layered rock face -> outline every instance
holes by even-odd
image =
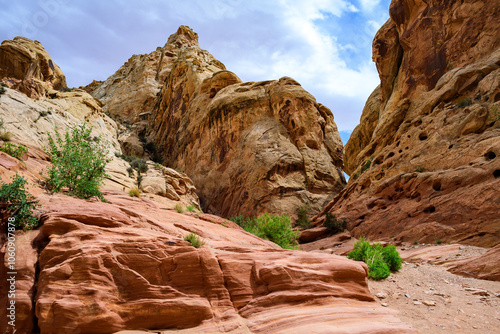
[[[22,37],[17,37],[12,40],[3,41],[0,47],[0,80],[9,87],[23,92],[30,97],[37,98],[45,97],[46,94],[54,90],[60,90],[67,88],[65,76],[59,67],[53,61],[41,44],[37,41],[33,41]]]
[[[32,169],[44,173],[48,165],[48,156],[42,151],[42,147],[47,147],[49,134],[53,136],[56,127],[62,133],[78,124],[85,123],[93,127],[92,135],[101,137],[106,144],[108,152],[106,171],[109,176],[104,183],[101,189],[127,191],[134,187],[139,187],[145,197],[154,199],[170,209],[178,205],[200,207],[194,184],[186,174],[149,162],[149,170],[142,175],[143,181],[138,185],[136,171],[131,174],[126,170],[131,166],[126,162],[116,157],[114,153],[121,153],[120,138],[132,132],[121,126],[103,112],[100,102],[83,90],[59,91],[53,89],[59,80],[65,82],[64,75],[39,43],[23,38],[16,38],[11,41],[4,41],[1,46],[8,50],[16,50],[18,52],[4,53],[5,58],[0,58],[0,68],[7,71],[13,63],[18,65],[18,69],[25,65],[19,61],[19,54],[31,54],[32,58],[26,60],[32,70],[41,71],[42,65],[50,62],[57,71],[52,77],[42,71],[37,80],[33,79],[33,72],[16,72],[17,77],[4,78],[3,82],[7,81],[12,89],[7,88],[0,98],[0,117],[4,123],[4,130],[10,132],[12,141],[28,147],[28,155],[25,162]],[[0,164],[8,168],[10,172],[0,173],[1,182],[10,182],[10,177],[18,170],[10,170],[17,160],[1,153]],[[29,86],[33,89],[26,92],[24,83],[35,83],[40,85]],[[30,175],[29,181],[42,181],[39,175]],[[25,93],[30,94],[38,99],[28,97]],[[13,84],[14,81],[22,84]]]
[[[165,46],[148,55],[134,56],[116,73],[93,91],[92,95],[104,102],[104,109],[126,122],[135,122],[133,126],[138,134],[146,137],[153,142],[165,165],[183,171],[194,181],[204,209],[228,217],[241,214],[250,216],[264,212],[295,214],[297,206],[308,203],[312,211],[318,212],[345,184],[342,172],[342,144],[330,110],[320,104],[292,78],[269,81],[244,83],[206,51],[200,49],[197,34],[183,25],[169,39]],[[127,146],[134,147],[134,137],[126,138]],[[152,98],[157,95],[158,99],[154,103]]]
[[[39,196],[43,212],[41,229],[18,237],[19,251],[23,250],[16,268],[23,275],[18,288],[17,310],[23,310],[23,316],[18,318],[17,327],[27,333],[39,329],[40,333],[112,333],[122,330],[190,329],[197,333],[300,333],[313,331],[317,333],[414,333],[412,329],[397,318],[394,311],[380,306],[372,297],[368,288],[366,264],[333,255],[284,250],[269,242],[260,239],[233,225],[212,223],[161,209],[152,201],[134,198],[114,192],[105,193],[108,203],[90,202],[63,196]],[[183,236],[191,232],[199,234],[207,244],[198,249],[183,240]],[[7,284],[4,279],[0,284],[0,305],[5,308]],[[0,330],[5,331],[7,324],[4,316],[0,321]],[[4,260],[5,247],[0,250],[0,260]],[[2,261],[0,272],[3,276],[6,269]]]
[[[351,177],[348,186],[325,209],[348,219],[348,228],[358,237],[365,236],[376,238],[393,236],[406,241],[433,242],[438,239],[484,246],[494,246],[500,242],[500,205],[498,193],[500,186],[500,42],[499,22],[493,18],[500,16],[500,4],[496,1],[474,1],[460,2],[438,1],[397,1],[391,3],[390,12],[391,18],[376,34],[373,45],[373,55],[382,83],[368,99],[361,120],[345,147],[345,170]],[[320,214],[316,219],[319,223],[324,217]]]
[[[186,49],[172,70],[161,92],[160,101],[151,118],[151,135],[164,155],[166,164],[185,171],[193,180],[199,190],[199,194],[206,209],[228,217],[236,214],[253,215],[267,211],[275,213],[294,213],[297,206],[309,202],[312,209],[317,211],[342,188],[344,181],[341,171],[342,161],[342,144],[330,110],[320,104],[295,81],[289,77],[272,81],[243,83],[234,73],[220,69],[206,69],[204,63],[198,63],[199,58],[191,58],[192,50]]]

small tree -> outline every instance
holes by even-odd
[[[92,128],[87,128],[85,124],[82,124],[65,133],[64,138],[62,138],[56,127],[55,132],[55,139],[49,135],[49,146],[46,151],[51,159],[52,163],[47,180],[48,187],[55,192],[59,192],[66,186],[70,193],[78,197],[87,199],[96,196],[103,200],[102,194],[99,190],[99,186],[103,180],[107,176],[104,169],[107,162],[106,157],[107,151],[101,137],[91,137],[91,132]]]
[[[28,193],[25,187],[27,185],[27,181],[22,176],[16,175],[12,178],[12,182],[7,184],[2,184],[0,187],[0,210],[1,208],[3,218],[9,217],[13,217],[15,225],[26,230],[32,229],[33,227],[37,226],[38,218],[33,216],[33,212],[32,210],[39,206],[38,203],[32,195]]]
[[[308,216],[309,210],[309,204],[305,204],[297,208],[297,213],[298,217],[296,223],[296,225],[304,229],[306,229],[310,228],[310,220]]]

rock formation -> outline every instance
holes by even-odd
[[[192,328],[196,333],[297,333],[312,330],[324,333],[346,332],[353,333],[379,332],[390,333],[414,333],[412,329],[397,318],[395,311],[380,306],[371,295],[367,285],[367,268],[365,264],[337,256],[285,250],[249,234],[233,224],[221,224],[160,209],[155,202],[111,191],[105,193],[106,203],[86,201],[65,196],[41,194],[37,197],[42,205],[41,228],[26,234],[16,233],[19,253],[16,270],[20,273],[17,288],[17,309],[23,311],[17,322],[18,331],[29,332],[39,330],[41,334],[62,333],[112,333],[122,330],[147,329],[151,330]],[[191,232],[200,235],[206,244],[197,250],[182,238]],[[0,307],[6,308],[8,283],[0,281]],[[0,249],[0,275],[5,276],[6,247]],[[0,331],[5,331],[7,324],[4,316],[0,321]],[[0,164],[0,174],[6,170]]]
[[[61,90],[67,88],[65,76],[59,67],[53,61],[41,44],[37,41],[33,41],[22,37],[17,37],[12,40],[4,40],[0,46],[0,80],[9,87],[21,91],[30,97],[37,98],[45,97],[46,94],[54,90]]]
[[[156,149],[165,165],[184,171],[195,183],[204,209],[228,217],[241,214],[250,216],[264,212],[294,214],[298,206],[308,203],[312,211],[318,212],[346,184],[342,172],[342,145],[331,111],[319,103],[292,78],[269,81],[244,83],[206,51],[199,49],[197,33],[182,25],[165,45],[148,55],[134,56],[112,76],[92,91],[93,96],[101,100],[105,110],[118,119],[133,125],[138,135],[144,136],[156,145]],[[122,148],[128,147],[130,151],[140,153],[137,137],[123,138]]]
[[[361,123],[353,132],[344,150],[345,170],[351,177],[346,187],[325,209],[347,219],[349,228],[355,237],[387,238],[392,235],[399,240],[429,242],[439,239],[445,242],[458,242],[489,247],[500,243],[500,205],[498,191],[500,187],[500,38],[499,21],[492,18],[500,16],[500,4],[495,1],[476,1],[458,2],[393,0],[390,9],[390,19],[374,37],[373,55],[382,83],[369,98],[361,117]],[[316,217],[316,223],[321,223],[325,216],[321,214]]]

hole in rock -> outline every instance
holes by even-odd
[[[431,207],[428,207],[425,209],[424,210],[425,213],[432,213],[436,211],[435,207],[433,206],[429,206]]]
[[[452,144],[450,145],[449,145],[448,149],[452,149],[454,145]]]
[[[387,157],[388,158],[392,157],[396,154],[394,152],[390,152]]]
[[[419,139],[422,141],[427,139],[428,138],[427,135],[428,134],[422,133],[419,135]]]
[[[439,191],[441,190],[441,185],[440,181],[435,181],[437,182],[434,182],[433,186],[432,186],[434,190]]]
[[[398,153],[402,153],[402,150],[399,150]]]
[[[500,177],[500,170],[495,170],[493,174],[495,178],[496,178]]]
[[[490,151],[488,152],[483,156],[488,160],[492,160],[496,158],[496,154],[492,151]]]

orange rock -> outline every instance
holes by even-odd
[[[480,256],[469,258],[459,261],[453,262],[448,270],[454,274],[481,279],[500,281],[500,269],[499,265],[500,261],[500,245],[497,245],[489,250],[484,254]]]
[[[500,241],[500,205],[496,188],[500,190],[500,117],[500,88],[499,84],[500,42],[498,21],[488,19],[493,15],[500,15],[500,3],[495,1],[446,2],[397,0],[391,3],[390,11],[391,19],[378,31],[373,44],[373,55],[381,80],[381,86],[375,90],[368,100],[361,117],[361,121],[344,148],[345,171],[351,176],[347,187],[324,209],[347,219],[349,229],[354,237],[385,238],[393,236],[402,241],[433,242],[437,239],[486,247],[496,246]],[[319,225],[324,213],[316,217],[315,223]]]

